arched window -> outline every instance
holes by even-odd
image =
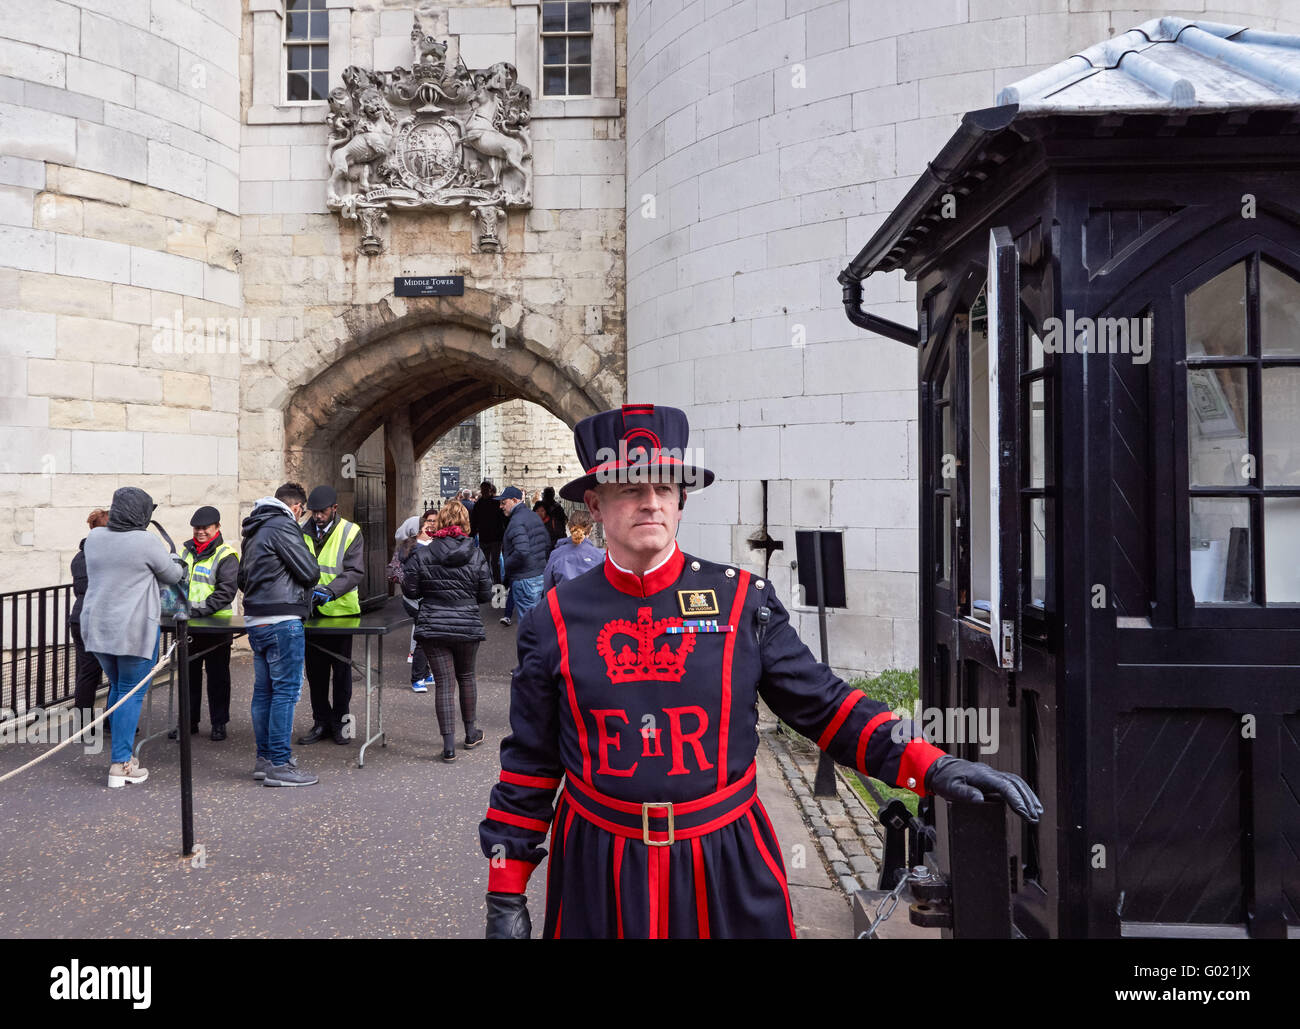
[[[1190,589],[1197,605],[1300,604],[1300,280],[1256,252],[1188,292],[1185,297],[1185,329]]]

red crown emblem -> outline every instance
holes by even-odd
[[[615,684],[648,681],[680,682],[685,672],[685,658],[693,650],[696,640],[695,634],[681,634],[679,644],[675,649],[666,642],[656,650],[655,641],[670,626],[681,626],[682,618],[673,616],[654,621],[649,607],[638,608],[637,622],[619,618],[606,623],[597,637],[597,650],[604,659],[610,681]],[[628,636],[637,643],[635,651],[626,642],[616,654],[612,644],[614,636]]]

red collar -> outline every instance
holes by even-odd
[[[648,597],[671,586],[679,577],[685,562],[684,554],[674,541],[673,554],[660,565],[643,576],[618,568],[608,556],[603,563],[606,578],[614,587],[624,593],[639,597]]]

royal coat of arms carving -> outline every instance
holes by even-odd
[[[353,65],[343,70],[343,85],[330,91],[328,207],[359,223],[363,235],[358,250],[371,256],[384,250],[378,227],[392,208],[468,208],[477,222],[476,249],[489,252],[501,250],[506,211],[530,208],[532,195],[531,91],[518,83],[516,68],[505,61],[474,71],[458,60],[454,69],[447,64],[447,44],[425,34],[416,16],[412,34],[412,67],[377,73]]]

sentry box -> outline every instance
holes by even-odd
[[[926,706],[995,709],[1001,727],[999,752],[980,755],[974,742],[949,749],[1022,775],[1043,797],[1047,814],[1037,828],[1006,819],[1015,931],[1031,937],[1204,936],[1300,937],[1300,212],[1300,37],[1170,17],[1147,23],[1002,90],[994,107],[970,113],[895,210],[841,275],[848,317],[862,328],[918,348],[920,457],[921,693]],[[917,330],[863,311],[861,281],[900,268],[917,284]]]

